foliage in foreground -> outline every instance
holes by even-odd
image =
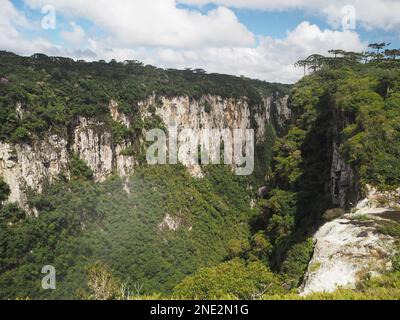
[[[359,283],[355,289],[346,289],[342,288],[330,293],[315,293],[305,296],[301,296],[295,293],[280,295],[276,295],[272,296],[266,295],[262,298],[266,300],[400,300],[400,272],[394,272],[378,277],[364,280]]]
[[[174,295],[178,297],[183,297],[186,299],[198,299],[202,300],[213,299],[222,299],[227,296],[234,297],[238,299],[259,299],[264,293],[277,294],[284,291],[282,287],[282,280],[276,275],[271,272],[267,266],[259,261],[246,263],[246,262],[237,258],[214,267],[206,268],[199,270],[195,275],[188,277],[175,287]]]

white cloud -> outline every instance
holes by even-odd
[[[48,41],[42,38],[26,39],[18,30],[19,27],[33,29],[34,27],[23,14],[16,9],[9,0],[0,0],[0,50],[6,50],[21,54],[29,53],[46,52],[50,54],[58,54],[63,48],[54,45]]]
[[[71,31],[61,31],[60,34],[63,39],[69,43],[73,45],[77,45],[81,44],[85,40],[86,34],[82,27],[76,24],[75,22],[71,22],[70,24],[72,29]]]
[[[354,6],[358,23],[368,29],[374,28],[395,29],[400,27],[400,1],[396,0],[337,0],[333,1],[329,0],[179,0],[180,3],[195,5],[202,5],[210,3],[231,7],[270,10],[304,9],[326,17],[328,22],[330,22],[333,26],[337,26],[341,22],[343,17],[342,8],[348,5]]]
[[[27,4],[36,9],[40,8],[46,4],[53,5],[57,11],[75,17],[81,17],[89,20],[108,33],[108,42],[114,46],[154,46],[194,48],[205,46],[248,46],[254,44],[254,35],[243,25],[239,22],[233,11],[224,7],[219,7],[204,14],[197,11],[181,9],[177,8],[175,0],[135,0],[131,1],[119,0],[88,0],[84,1],[78,0],[26,0]]]
[[[94,28],[101,27],[106,36],[96,37],[91,34],[89,29],[83,30],[77,23],[71,23],[71,31],[61,30],[60,35],[70,43],[67,48],[39,38],[29,39],[19,32],[14,21],[26,22],[26,18],[12,6],[9,0],[0,0],[0,15],[0,48],[22,54],[30,54],[41,52],[51,55],[68,56],[85,60],[137,59],[153,65],[170,68],[202,68],[208,71],[253,77],[269,81],[291,83],[302,77],[302,70],[294,68],[295,61],[314,53],[325,53],[332,48],[339,48],[347,50],[358,51],[365,49],[357,33],[352,31],[322,30],[317,26],[304,21],[282,39],[263,36],[255,36],[240,24],[232,11],[223,7],[218,8],[205,14],[176,8],[174,0],[153,0],[152,4],[158,4],[150,10],[147,1],[130,1],[128,6],[122,6],[128,2],[120,0],[113,1],[113,6],[104,9],[105,0],[88,0],[84,2],[73,0],[26,0],[31,6],[40,10],[42,3],[54,5],[58,13],[74,21],[84,17],[92,23]]]
[[[304,21],[292,31],[283,39],[274,39],[270,37],[259,37],[259,44],[255,47],[234,48],[230,47],[224,48],[216,47],[192,49],[156,48],[152,49],[146,48],[128,49],[120,48],[108,49],[100,42],[90,39],[91,51],[108,60],[115,57],[120,60],[136,58],[150,64],[166,67],[185,68],[185,67],[202,68],[210,72],[215,72],[246,76],[276,82],[293,83],[303,75],[303,71],[294,67],[294,62],[311,54],[315,53],[326,54],[329,49],[336,48],[352,51],[363,51],[367,45],[362,43],[357,33],[350,31],[342,31],[322,30],[317,26]]]

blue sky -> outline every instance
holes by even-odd
[[[396,14],[400,8],[400,2],[393,0],[339,0],[335,1],[319,0],[157,0],[85,0],[0,0],[0,49],[28,55],[38,52],[88,60],[135,59],[163,67],[201,67],[208,71],[242,75],[271,81],[294,82],[301,76],[301,72],[293,67],[295,61],[313,53],[323,53],[332,48],[359,51],[364,50],[369,42],[392,42],[391,47],[400,47],[400,15]],[[43,20],[49,17],[49,11],[41,12],[47,4],[55,13],[54,29],[43,28]],[[344,26],[342,22],[345,14],[356,24]]]

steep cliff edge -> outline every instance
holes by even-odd
[[[333,292],[339,287],[354,288],[359,281],[365,278],[384,274],[392,269],[392,259],[396,252],[396,243],[399,239],[398,234],[390,232],[392,224],[400,221],[400,189],[395,192],[382,193],[373,188],[369,187],[367,197],[359,203],[353,211],[323,225],[314,236],[315,246],[313,256],[309,264],[304,281],[300,289],[301,295],[307,295],[314,292]]]
[[[134,154],[127,154],[123,152],[133,147],[137,142],[142,143],[144,138],[142,134],[134,138],[117,139],[108,121],[80,116],[74,124],[69,134],[65,129],[63,135],[50,133],[40,136],[33,136],[32,141],[28,143],[0,143],[0,175],[10,187],[11,191],[8,202],[17,202],[26,208],[26,197],[25,192],[29,189],[36,192],[41,192],[43,185],[51,183],[61,175],[70,178],[70,158],[73,153],[84,161],[93,172],[94,180],[101,182],[112,174],[116,174],[121,177],[125,177],[133,173],[138,162],[140,147],[135,149]],[[266,126],[273,120],[278,130],[285,130],[285,123],[290,119],[290,111],[287,106],[287,96],[278,92],[263,99],[263,104],[255,106],[250,106],[246,97],[239,99],[229,99],[209,95],[197,100],[182,96],[178,97],[158,97],[159,104],[156,103],[156,97],[152,96],[145,100],[138,103],[140,110],[140,117],[144,120],[158,116],[166,128],[173,124],[179,129],[255,129],[256,143],[261,144],[266,142]],[[130,129],[132,120],[118,108],[118,104],[114,99],[109,102],[109,114],[113,122]],[[153,108],[152,113],[148,111]],[[194,175],[197,173],[191,170]]]
[[[297,288],[301,286],[303,294],[318,291],[333,291],[338,284],[354,286],[364,276],[381,274],[391,270],[390,261],[399,249],[395,238],[381,230],[388,231],[383,225],[391,223],[389,217],[395,220],[398,215],[398,202],[373,204],[370,212],[360,213],[361,207],[368,204],[372,195],[366,186],[375,186],[378,195],[387,192],[396,192],[400,185],[399,157],[400,143],[400,128],[398,124],[400,117],[399,83],[397,78],[388,78],[384,75],[387,70],[365,66],[361,68],[327,68],[303,78],[293,87],[289,99],[289,106],[293,114],[293,124],[286,135],[277,141],[270,180],[270,192],[264,211],[267,221],[267,236],[274,248],[271,259],[274,267],[287,276],[287,282]],[[323,212],[342,212],[340,219],[327,222]]]
[[[0,71],[10,81],[0,84],[0,119],[5,125],[0,126],[0,174],[11,189],[9,200],[18,202],[25,207],[26,203],[26,191],[41,192],[44,185],[51,183],[60,176],[69,179],[71,174],[71,157],[75,156],[84,161],[92,171],[95,180],[101,182],[113,174],[125,177],[131,175],[144,157],[146,129],[165,128],[174,123],[179,129],[255,129],[256,143],[263,144],[266,140],[266,126],[273,126],[278,133],[285,131],[290,114],[287,103],[290,86],[218,74],[208,74],[203,70],[166,70],[132,61],[116,63],[74,61],[70,59],[36,54],[31,57],[23,57],[7,52],[0,51],[1,62]],[[201,173],[198,167],[193,174]]]

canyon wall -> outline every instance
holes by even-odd
[[[138,164],[137,154],[127,155],[122,152],[133,145],[134,141],[115,141],[112,130],[106,121],[102,120],[79,117],[72,128],[61,134],[44,134],[40,137],[32,137],[31,142],[17,144],[0,142],[0,175],[10,187],[11,191],[8,201],[18,203],[23,207],[27,209],[26,191],[29,189],[40,193],[46,184],[51,183],[61,175],[70,179],[71,154],[75,154],[84,161],[93,172],[94,179],[99,182],[103,181],[112,174],[116,174],[122,177],[131,174]],[[261,143],[265,141],[265,127],[270,120],[278,131],[284,130],[286,123],[290,117],[290,111],[287,106],[287,96],[275,93],[264,98],[262,104],[255,106],[250,106],[245,97],[241,99],[228,99],[209,95],[197,100],[186,97],[158,97],[152,96],[138,104],[140,111],[139,116],[143,118],[151,117],[155,114],[160,117],[165,127],[175,125],[180,129],[255,129],[256,142]],[[118,103],[111,99],[109,106],[110,118],[130,129],[133,120],[119,110]],[[200,175],[195,171],[191,170],[192,175]],[[156,108],[152,112],[148,111],[152,108]]]

